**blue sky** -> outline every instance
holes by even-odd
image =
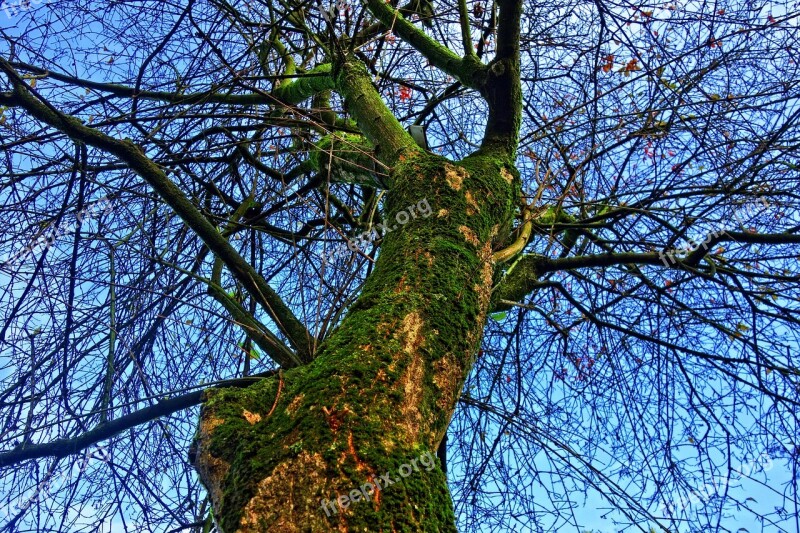
[[[752,508],[764,512],[772,512],[775,505],[779,501],[774,488],[781,488],[792,479],[784,461],[770,456],[768,450],[764,449],[750,456],[748,461],[733,460],[732,468],[740,470],[751,470],[750,466],[757,457],[769,458],[770,468],[752,470],[753,480],[743,480],[730,484],[731,496],[747,501]],[[609,504],[597,491],[590,489],[586,498],[576,497],[577,506],[574,512],[579,524],[589,531],[608,533],[621,531],[611,524],[613,519],[622,519],[621,514],[608,510]],[[731,531],[767,532],[792,531],[793,524],[789,521],[782,524],[783,530],[773,526],[759,524],[748,510],[731,510],[721,523]],[[3,304],[8,305],[20,294],[22,285],[28,280],[23,277],[12,283],[4,273],[0,273],[0,285],[11,287],[5,294]],[[0,12],[0,26],[13,36],[24,32],[24,24],[17,26],[12,23],[25,22],[29,14],[17,14],[18,20],[8,20],[5,13]],[[103,526],[113,533],[124,531],[139,531],[140,526],[133,524],[128,520],[126,526],[120,517],[116,516]],[[761,13],[777,17],[786,12],[785,4],[775,3],[759,7]],[[601,446],[592,451],[593,461],[600,465],[616,462]],[[33,317],[24,327],[29,332],[52,326],[43,316]],[[61,258],[70,251],[71,240],[65,238],[47,253]],[[555,465],[542,454],[535,457],[534,462],[544,471],[552,470]],[[99,226],[92,220],[81,227],[81,232],[90,235],[95,234]],[[114,212],[104,219],[106,236],[113,234]],[[70,34],[69,23],[63,20],[53,27],[54,31]],[[706,5],[699,2],[688,2],[679,6],[685,10],[692,11]],[[752,414],[745,414],[737,422],[743,426],[753,425]],[[512,454],[504,457],[510,469],[517,465],[518,458]],[[689,508],[691,512],[701,512],[705,505],[701,502],[695,502]],[[22,246],[25,242],[15,242],[1,256],[5,256]],[[193,417],[186,417],[185,430],[191,434],[194,423]],[[23,159],[15,159],[16,168],[30,168]],[[660,11],[671,11],[676,17],[682,13],[681,9],[670,10],[664,6],[659,6]],[[592,426],[587,412],[578,412],[577,417],[586,417],[587,428]],[[36,290],[46,296],[49,290],[47,286],[37,286]],[[545,530],[567,530],[559,526],[542,525]],[[548,492],[543,491],[533,496],[543,499],[550,497]],[[680,458],[688,460],[693,456],[688,446],[685,455]],[[612,475],[611,479],[622,484],[629,482]],[[114,53],[97,50],[98,57]],[[92,77],[91,73],[78,70],[81,76]],[[9,330],[8,335],[15,335],[23,330]],[[788,448],[798,443],[784,442],[784,446]],[[85,521],[92,522],[94,516],[84,516]],[[576,462],[571,468],[581,469],[581,464]],[[96,464],[96,469],[108,468],[103,464]],[[523,518],[519,531],[526,530]],[[702,235],[702,226],[698,225],[697,234]],[[564,468],[569,461],[565,460],[558,467]],[[81,40],[86,37],[72,35],[74,39]],[[564,390],[562,394],[566,397],[572,392]],[[691,488],[698,490],[702,488],[700,484]],[[576,453],[583,454],[584,450],[576,449]],[[492,430],[499,431],[499,426],[493,426]],[[71,464],[72,471],[77,468],[76,464]],[[436,136],[433,131],[430,136],[435,140]],[[0,370],[0,379],[6,376]],[[797,218],[798,214],[793,212],[792,217]],[[101,292],[100,297],[105,298],[106,294]],[[485,531],[493,531],[489,525]],[[5,199],[0,196],[0,204]],[[458,470],[453,475],[458,478]],[[655,510],[656,503],[650,508]],[[625,465],[613,464],[618,467]],[[627,465],[633,468],[637,465]]]

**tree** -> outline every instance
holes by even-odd
[[[9,21],[0,67],[0,142],[4,150],[1,214],[5,228],[2,403],[5,530],[78,531],[113,520],[122,530],[269,531],[553,531],[586,525],[590,498],[601,498],[618,528],[648,531],[723,531],[745,519],[785,529],[797,524],[798,396],[798,146],[798,10],[791,4],[638,4],[572,1],[342,2],[190,0],[186,5],[143,1],[2,4]],[[782,499],[767,507],[735,485],[743,478],[761,482]],[[787,468],[785,480],[766,477],[766,463]]]

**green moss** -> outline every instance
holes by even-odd
[[[396,215],[426,198],[432,210],[429,217],[417,216],[385,235],[378,261],[360,296],[338,328],[320,347],[318,357],[306,366],[294,368],[248,388],[213,392],[205,404],[203,416],[224,421],[212,432],[210,452],[231,465],[224,486],[224,504],[217,514],[227,532],[236,530],[246,505],[256,494],[259,484],[280,466],[290,465],[307,454],[319,454],[326,464],[326,485],[305,498],[330,499],[365,483],[368,470],[377,475],[389,472],[396,476],[400,466],[435,448],[447,424],[479,343],[486,312],[486,271],[488,246],[501,243],[513,220],[518,184],[513,172],[501,161],[476,157],[457,164],[436,156],[422,155],[402,160],[393,171],[394,188],[387,194],[384,219],[395,220]],[[438,468],[414,473],[383,491],[380,507],[364,501],[352,504],[345,520],[352,530],[385,531],[456,531],[445,477]],[[302,486],[314,472],[282,472],[293,477],[287,485]],[[258,414],[262,419],[252,424],[243,411]],[[332,530],[340,516],[324,517]],[[264,528],[271,528],[266,512]],[[295,509],[303,502],[292,500]]]
[[[553,226],[557,224],[572,224],[576,223],[576,218],[568,213],[559,206],[549,206],[533,220],[538,224],[544,226]],[[573,229],[555,229],[555,231],[551,230],[552,233],[558,233],[563,230],[563,236],[560,241],[567,253],[576,244],[579,234]]]
[[[372,157],[373,145],[361,135],[336,132],[323,137],[315,145],[313,150],[308,154],[313,170],[320,171],[326,168],[330,162],[334,169],[343,170],[356,173],[371,174],[374,163]]]
[[[334,75],[336,90],[345,98],[345,105],[355,119],[360,130],[375,147],[375,154],[382,162],[393,167],[398,160],[406,155],[421,152],[418,146],[383,101],[380,95],[375,89],[372,78],[362,61],[347,57],[339,66]]]
[[[317,93],[334,88],[334,80],[331,74],[332,70],[332,65],[327,63],[318,66],[295,80],[289,83],[284,84],[274,90],[272,94],[275,98],[288,105],[296,105],[311,97]]]
[[[520,301],[534,289],[535,285],[539,282],[537,268],[537,264],[542,256],[530,254],[532,255],[522,255],[505,274],[499,282],[498,286],[493,294],[492,311],[508,310],[512,305],[499,303],[502,299],[514,302]]]
[[[451,50],[434,39],[429,38],[389,4],[380,0],[367,0],[366,4],[370,12],[390,28],[406,42],[422,53],[433,65],[458,78],[460,82],[469,87],[479,88],[485,79],[486,66],[481,63],[477,56],[468,56],[462,59]]]
[[[537,224],[544,225],[552,225],[558,223],[574,223],[576,219],[559,206],[553,206],[549,206],[534,219]]]

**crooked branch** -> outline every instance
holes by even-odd
[[[238,252],[206,217],[193,205],[180,188],[171,181],[157,164],[147,157],[138,146],[128,139],[122,140],[116,139],[85,125],[78,119],[61,113],[34,92],[5,59],[0,58],[0,69],[8,75],[14,89],[12,93],[0,94],[0,103],[23,108],[35,118],[62,132],[73,140],[95,147],[118,157],[147,182],[158,194],[197,234],[215,255],[224,262],[233,276],[249,291],[275,322],[278,327],[287,337],[302,359],[310,360],[311,348],[314,344],[308,331],[266,281]]]

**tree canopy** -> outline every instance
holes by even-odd
[[[0,529],[9,531],[210,531],[210,501],[191,464],[189,452],[204,391],[222,387],[246,388],[259,379],[311,363],[366,287],[387,234],[405,231],[400,217],[386,223],[386,198],[409,151],[426,151],[457,162],[473,154],[503,154],[519,172],[519,203],[510,237],[493,251],[491,315],[447,432],[447,476],[459,531],[678,531],[800,531],[798,523],[800,223],[800,10],[797,3],[736,1],[634,3],[612,0],[338,1],[266,0],[109,1],[7,2],[0,6],[0,282]],[[411,217],[443,216],[435,198],[417,196]]]

